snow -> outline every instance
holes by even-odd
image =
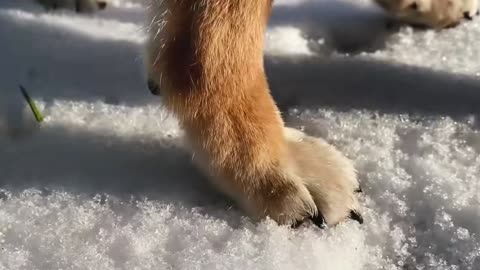
[[[3,0],[0,4],[0,174],[0,269],[343,269],[480,269],[480,80],[480,48],[476,45],[480,33],[480,19],[441,32],[416,30],[406,27],[390,30],[385,27],[385,16],[367,0],[277,1],[266,40],[266,66],[273,93],[289,125],[304,129],[307,133],[323,137],[338,147],[355,162],[364,191],[362,202],[365,225],[350,222],[322,231],[308,226],[294,231],[267,221],[257,224],[251,222],[225,198],[214,191],[193,167],[188,154],[183,151],[182,131],[158,98],[152,97],[146,88],[142,62],[142,46],[145,39],[144,5],[141,1],[116,0],[110,8],[93,15],[78,15],[67,11],[47,13],[28,0]],[[25,85],[45,116],[45,123],[36,124],[18,89],[18,84]]]

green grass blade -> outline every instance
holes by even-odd
[[[19,85],[19,87],[23,95],[30,107],[35,117],[38,122],[42,122],[43,121],[43,117],[39,110],[38,109],[35,103],[28,94],[25,88],[21,85]]]

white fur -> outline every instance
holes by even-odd
[[[354,167],[350,160],[345,157],[342,153],[322,139],[309,136],[298,130],[290,128],[285,128],[285,133],[293,161],[294,167],[294,172],[306,187],[311,195],[319,212],[323,215],[328,225],[336,224],[342,221],[348,214],[352,210],[358,210],[359,205],[356,197],[354,191],[359,188],[359,185]]]

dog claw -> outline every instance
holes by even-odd
[[[106,8],[107,4],[107,2],[103,1],[98,1],[97,4],[99,9],[102,10]]]
[[[309,216],[308,219],[309,219],[317,226],[321,229],[326,229],[328,226],[325,220],[325,219],[321,213],[316,214],[318,215],[313,216]],[[293,229],[296,229],[302,225],[305,221],[307,219],[303,219],[303,220],[296,221],[295,223],[291,225],[292,230]]]
[[[310,219],[315,225],[321,229],[326,229],[328,226],[324,217],[321,213],[316,213],[318,214],[314,216],[311,216],[307,219]],[[362,215],[355,210],[351,210],[349,214],[349,218],[356,221],[360,224],[363,224],[364,222]],[[300,220],[291,225],[291,229],[296,229],[302,225],[305,221],[306,220]]]
[[[464,16],[465,19],[469,20],[473,20],[473,16],[468,12],[464,12],[463,16]]]
[[[354,210],[351,210],[350,213],[349,218],[356,221],[360,224],[363,224],[364,220],[361,214]]]
[[[160,89],[157,83],[154,81],[150,79],[149,79],[147,83],[148,88],[153,95],[159,96],[160,94]]]
[[[317,214],[317,215],[309,217],[310,220],[321,229],[326,229],[328,226],[324,217],[319,211]]]

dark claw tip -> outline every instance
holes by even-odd
[[[363,224],[364,220],[361,214],[354,210],[351,210],[350,213],[349,218],[356,221],[360,224]]]
[[[157,96],[160,95],[160,90],[157,83],[151,79],[149,79],[147,83],[148,88],[151,92],[152,94]]]
[[[107,2],[103,1],[98,1],[97,4],[99,9],[102,10],[106,8],[107,4]]]
[[[472,20],[473,19],[473,15],[472,17],[469,12],[464,12],[463,17],[464,15],[464,18],[468,20]]]
[[[361,187],[359,187],[353,191],[356,193],[363,193],[363,191]]]
[[[327,228],[327,224],[325,219],[323,215],[319,212],[314,216],[309,217],[310,220],[321,229],[325,229]]]

